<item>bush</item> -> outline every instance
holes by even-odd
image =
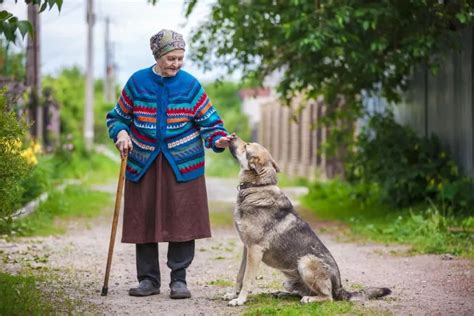
[[[404,207],[431,199],[447,205],[454,213],[463,213],[473,209],[472,182],[459,176],[458,167],[441,145],[437,137],[433,136],[429,138],[419,137],[410,128],[402,126],[396,123],[391,112],[376,114],[371,117],[368,125],[357,138],[355,151],[351,155],[346,165],[348,180],[354,183],[372,185],[377,185],[383,201],[391,203],[394,207]]]
[[[40,159],[39,164],[35,165],[21,183],[21,185],[24,191],[21,198],[21,204],[23,205],[29,202],[50,189],[52,184],[50,176],[53,172],[53,166],[45,159]]]
[[[22,157],[21,148],[22,140],[26,131],[26,127],[22,120],[18,120],[15,113],[8,108],[4,94],[4,90],[0,94],[0,198],[0,220],[5,220],[11,216],[16,209],[21,203],[21,198],[24,190],[21,185],[22,181],[28,174],[30,167],[26,159]]]

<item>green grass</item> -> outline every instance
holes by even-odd
[[[86,155],[75,154],[68,156],[62,156],[58,155],[46,157],[47,161],[53,169],[52,176],[57,179],[64,179],[73,178],[82,180],[84,184],[101,184],[110,182],[114,180],[117,181],[120,167],[119,163],[113,161],[101,154],[93,152]]]
[[[236,160],[233,158],[228,150],[224,150],[226,151],[221,153],[216,153],[210,150],[206,150],[206,163],[205,170],[206,176],[221,177],[227,177],[234,178],[238,177],[239,172],[240,168]]]
[[[81,186],[68,186],[63,192],[56,191],[52,192],[47,200],[39,206],[39,207],[34,213],[27,217],[19,220],[13,223],[13,231],[22,236],[42,236],[62,234],[66,231],[67,225],[67,220],[78,220],[92,218],[98,215],[107,207],[113,207],[113,197],[110,193],[96,192]]]
[[[233,212],[235,205],[232,203],[221,202],[215,201],[210,201],[209,203],[210,211],[209,216],[210,214],[210,220],[212,227],[233,227]]]
[[[322,302],[305,304],[301,304],[298,298],[294,297],[282,299],[277,299],[268,294],[259,294],[257,295],[250,295],[247,303],[249,307],[244,311],[244,315],[292,315],[296,316],[305,315],[359,315],[382,315],[387,314],[382,311],[373,309],[364,308],[358,305],[348,302]]]
[[[357,239],[361,238],[386,243],[400,243],[412,246],[411,253],[447,253],[474,258],[474,246],[471,238],[474,227],[474,217],[457,218],[446,216],[440,208],[435,205],[423,204],[410,209],[395,209],[380,203],[375,196],[364,202],[354,199],[354,189],[350,185],[339,181],[332,181],[325,183],[317,183],[310,187],[310,193],[301,199],[303,206],[313,211],[322,220],[337,220],[347,223],[351,230],[351,237]]]
[[[291,177],[284,173],[278,173],[278,186],[281,187],[301,186],[308,186],[310,181],[306,178],[302,177]]]
[[[230,287],[234,285],[234,282],[232,281],[220,279],[215,279],[217,280],[212,280],[207,282],[207,286],[208,285],[219,287]]]
[[[64,314],[72,314],[74,310],[74,306],[78,304],[71,299],[65,297],[64,293],[56,291],[48,295],[40,290],[40,286],[46,282],[46,278],[38,276],[26,275],[9,275],[0,271],[0,315],[41,315]]]

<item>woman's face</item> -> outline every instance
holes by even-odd
[[[162,76],[167,77],[171,77],[176,75],[179,70],[183,65],[184,55],[184,50],[174,50],[162,56],[157,60],[157,64],[161,72]]]

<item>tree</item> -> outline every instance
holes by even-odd
[[[4,35],[7,41],[15,43],[17,36],[17,32],[18,30],[23,38],[24,38],[26,34],[34,34],[34,31],[30,22],[26,20],[18,20],[18,18],[11,13],[3,9],[0,13],[0,35]],[[63,0],[24,0],[25,3],[29,5],[38,5],[40,8],[40,13],[44,11],[49,7],[49,11],[55,6],[57,6],[59,12],[62,6]],[[5,0],[0,0],[1,5]],[[19,0],[15,0],[16,4]]]
[[[222,65],[231,71],[242,67],[245,74],[256,74],[261,78],[275,71],[283,71],[283,78],[278,89],[288,100],[294,93],[304,90],[310,97],[323,94],[330,103],[339,95],[344,95],[349,104],[357,105],[361,89],[370,90],[381,86],[383,95],[390,101],[397,101],[401,91],[407,88],[407,80],[414,65],[425,63],[435,70],[441,59],[446,47],[454,47],[457,30],[472,24],[474,11],[472,0],[383,0],[373,1],[351,0],[268,0],[248,1],[218,0],[211,8],[211,17],[194,31],[192,39],[195,49],[192,58],[206,68]],[[186,11],[189,16],[197,1],[188,1]]]

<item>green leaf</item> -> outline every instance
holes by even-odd
[[[56,0],[56,4],[58,8],[58,11],[61,11],[63,3],[63,0]]]
[[[46,10],[47,6],[47,4],[49,3],[45,2],[41,5],[39,12],[40,13],[44,12]]]
[[[366,20],[366,21],[363,22],[363,28],[364,30],[368,30],[370,25],[370,22]]]
[[[15,42],[16,38],[15,34],[16,26],[9,23],[10,22],[4,21],[1,24],[0,32],[1,30],[4,34],[7,40],[11,42]]]
[[[3,10],[1,11],[0,12],[0,21],[3,21],[8,19],[12,17],[13,16],[10,12]]]
[[[463,22],[463,24],[467,22],[468,18],[467,15],[466,15],[463,13],[458,13],[457,15],[456,13],[456,17],[462,24]]]
[[[189,0],[185,2],[186,9],[185,13],[185,17],[189,17],[193,11],[195,7],[198,2],[197,0]]]
[[[29,33],[29,34],[33,34],[33,28],[30,22],[25,20],[21,21],[19,21],[17,25],[18,25],[18,28],[23,38]]]

